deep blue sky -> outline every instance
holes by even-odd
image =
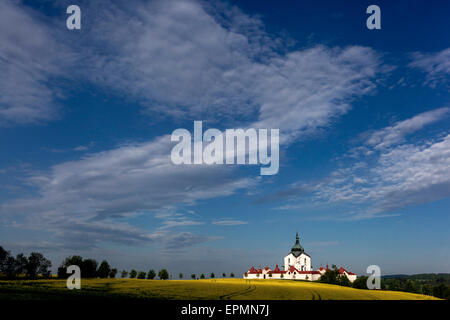
[[[51,258],[55,268],[65,256],[73,254],[109,260],[115,267],[143,269],[166,267],[171,273],[234,272],[241,275],[248,267],[280,264],[292,245],[297,230],[314,267],[333,262],[361,275],[369,264],[379,264],[383,274],[404,273],[448,272],[450,268],[449,242],[450,172],[449,97],[450,29],[448,19],[449,3],[418,1],[325,1],[137,2],[129,6],[121,2],[7,1],[0,5],[0,244],[14,253],[40,251]],[[281,129],[280,172],[273,176],[259,176],[259,166],[173,166],[170,161],[170,135],[175,128],[193,129],[193,120],[203,120],[205,128],[261,127]],[[66,6],[78,3],[82,12],[82,30],[72,31],[65,28]],[[381,7],[381,30],[367,30],[365,9],[372,3]]]

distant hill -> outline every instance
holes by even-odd
[[[384,279],[407,279],[414,280],[420,282],[433,284],[431,283],[443,283],[450,284],[450,273],[425,273],[423,274],[417,274],[409,275],[403,274],[389,275],[385,275],[381,277]]]
[[[399,278],[407,278],[411,275],[401,274],[397,274],[393,275],[383,275],[380,277],[384,279]]]

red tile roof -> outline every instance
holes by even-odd
[[[261,274],[262,272],[262,270],[260,269],[256,270],[252,265],[251,269],[246,273],[251,274]]]

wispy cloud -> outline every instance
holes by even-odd
[[[358,46],[335,48],[319,45],[304,49],[291,51],[276,38],[264,32],[261,20],[247,16],[235,7],[221,4],[219,13],[216,5],[202,3],[195,1],[156,1],[151,3],[128,6],[126,10],[119,6],[110,6],[106,12],[102,7],[97,9],[104,12],[92,21],[96,32],[89,33],[98,38],[86,38],[86,52],[94,52],[87,58],[86,73],[93,83],[112,89],[137,101],[148,110],[178,119],[193,117],[214,121],[232,119],[235,125],[238,118],[242,125],[265,128],[281,128],[284,141],[290,141],[327,125],[350,109],[352,100],[370,92],[375,86],[375,76],[383,71],[378,55],[370,48]],[[93,50],[101,44],[103,50]],[[137,35],[130,39],[129,34]]]
[[[5,217],[16,220],[22,217],[27,222],[21,223],[23,227],[43,229],[54,233],[62,240],[72,243],[88,243],[94,245],[99,241],[107,241],[121,243],[142,243],[164,238],[161,235],[162,230],[178,226],[194,225],[200,222],[170,213],[170,209],[182,205],[190,205],[199,200],[232,195],[235,191],[252,186],[256,181],[250,178],[238,178],[230,168],[222,166],[174,166],[170,160],[170,151],[171,145],[169,136],[163,136],[150,142],[123,146],[107,151],[87,155],[79,160],[61,163],[52,167],[48,173],[32,174],[27,182],[39,191],[36,197],[17,199],[0,206],[0,213]],[[128,219],[141,215],[155,215],[163,222],[160,231],[151,233],[137,228],[128,223]],[[86,242],[87,237],[92,241]]]
[[[16,4],[8,0],[0,2],[0,125],[19,124],[31,124],[48,121],[57,118],[60,114],[58,99],[61,95],[59,87],[52,82],[54,78],[64,76],[64,66],[70,65],[72,58],[66,46],[58,41],[59,37],[55,34],[54,30],[42,21],[37,13]]]
[[[367,140],[368,145],[377,149],[382,149],[403,141],[405,136],[421,129],[428,125],[444,119],[449,114],[450,108],[444,107],[419,114],[409,119],[398,122],[391,126],[384,128],[373,133],[370,136]]]
[[[284,210],[298,210],[305,207],[305,201],[309,203],[324,206],[331,204],[335,207],[339,204],[343,206],[342,214],[324,217],[334,219],[360,219],[386,217],[398,215],[398,210],[406,207],[450,197],[450,133],[437,138],[413,143],[400,143],[405,135],[439,119],[449,111],[446,107],[429,112],[426,112],[375,132],[369,139],[364,142],[366,150],[376,149],[375,152],[361,153],[353,158],[343,161],[342,167],[333,171],[329,176],[321,181],[310,183],[300,182],[293,184],[286,193],[288,202],[277,209]],[[305,193],[301,192],[295,193],[295,190],[309,190]]]
[[[248,224],[248,222],[240,220],[232,219],[224,219],[220,220],[214,221],[211,223],[215,225],[226,226],[232,226]]]
[[[409,66],[420,70],[426,73],[426,79],[425,84],[435,87],[439,83],[449,85],[450,63],[450,48],[448,48],[436,53],[430,53],[426,54],[417,52],[412,55],[412,61]]]

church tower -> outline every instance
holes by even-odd
[[[312,271],[311,264],[311,259],[309,255],[305,253],[304,248],[301,246],[299,236],[297,231],[296,235],[296,239],[295,243],[291,249],[290,253],[284,258],[284,270],[289,270],[290,267],[293,267],[299,271]]]

